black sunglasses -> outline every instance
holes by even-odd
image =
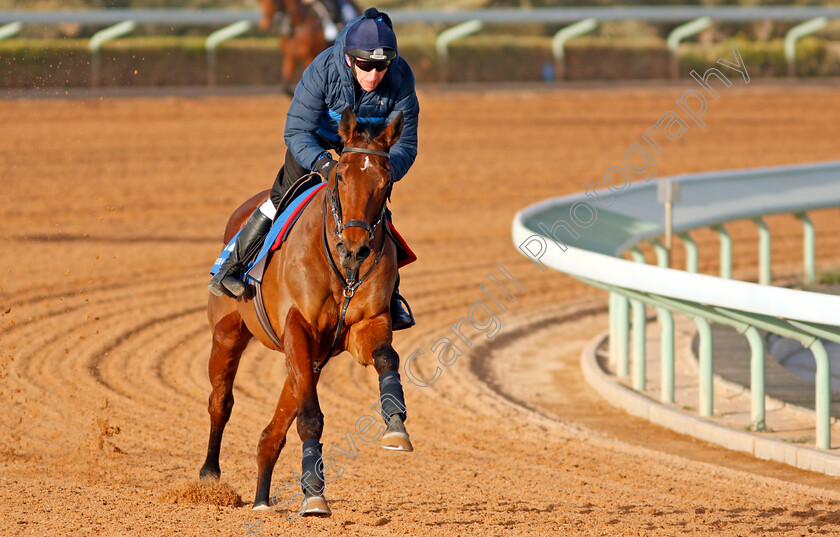
[[[354,63],[357,67],[363,71],[368,72],[374,69],[379,72],[386,70],[390,64],[390,60],[380,61],[371,61],[359,59],[354,59]]]

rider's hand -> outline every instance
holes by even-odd
[[[331,174],[337,163],[331,156],[327,156],[322,158],[316,162],[316,170],[325,180],[329,180]]]

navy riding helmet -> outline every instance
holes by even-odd
[[[397,41],[390,18],[386,13],[380,12],[375,8],[368,8],[364,13],[362,19],[348,29],[345,42],[345,50],[348,55],[357,59],[373,61],[392,61],[397,55]]]

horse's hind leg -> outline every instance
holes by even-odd
[[[252,336],[245,326],[240,316],[235,310],[231,310],[215,324],[213,331],[213,343],[208,367],[212,390],[209,400],[208,409],[211,420],[211,426],[206,459],[200,471],[200,478],[205,479],[218,479],[221,473],[219,463],[220,448],[224,429],[229,419],[234,402],[232,390],[241,355]],[[211,300],[211,306],[215,296]]]

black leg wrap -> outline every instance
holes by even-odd
[[[324,482],[322,458],[322,444],[314,439],[309,439],[303,443],[302,471],[301,478],[302,490],[306,496],[322,496],[324,492]]]
[[[399,372],[392,370],[382,373],[379,377],[381,414],[387,425],[392,416],[399,414],[404,422],[406,418],[406,407]]]

